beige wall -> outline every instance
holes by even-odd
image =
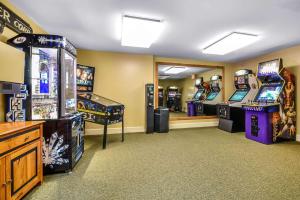
[[[29,23],[32,28],[34,33],[46,33],[43,29],[23,13],[12,5],[8,0],[1,0],[1,2],[23,19],[27,22]],[[0,41],[2,42],[6,42],[6,40],[16,35],[16,33],[6,27],[5,26],[4,31],[1,35],[0,33]],[[1,95],[0,93],[0,121],[4,121],[5,104],[4,99],[4,95]],[[17,66],[19,62],[16,58],[16,55],[12,52],[16,52],[11,50],[12,54],[10,57],[11,59],[15,59],[16,63],[16,67]],[[0,62],[0,66],[2,65],[6,65],[4,64],[8,62],[3,59],[1,59]],[[14,65],[12,63],[12,71]],[[14,71],[14,73],[18,73],[18,71]]]
[[[125,127],[144,127],[145,117],[145,83],[153,83],[154,78],[153,75],[153,56],[149,55],[140,55],[120,53],[112,53],[95,51],[79,50],[78,53],[78,63],[80,64],[94,66],[95,68],[95,78],[94,93],[114,100],[123,103],[125,106]],[[87,128],[96,128],[99,126],[95,124],[87,124]]]

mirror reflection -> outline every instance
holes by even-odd
[[[185,66],[163,65],[158,65],[158,106],[168,108],[170,112],[170,119],[190,118],[194,118],[200,116],[214,116],[216,115],[214,107],[218,103],[223,101],[222,86],[222,79],[223,69],[209,66],[205,67],[206,66]],[[208,111],[212,109],[212,112],[204,112],[204,110]]]

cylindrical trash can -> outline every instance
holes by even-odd
[[[154,115],[154,128],[155,132],[161,133],[165,133],[169,132],[169,109],[167,108],[160,107],[156,109],[155,108]]]

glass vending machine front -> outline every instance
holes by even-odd
[[[70,114],[74,113],[77,111],[76,102],[76,58],[74,57],[65,50],[62,50],[62,83],[61,87],[62,91],[62,116],[66,116]]]
[[[50,119],[57,119],[58,117],[58,64],[58,54],[57,49],[47,48],[42,48],[32,47],[31,72],[31,120]]]

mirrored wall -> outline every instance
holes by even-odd
[[[219,94],[223,102],[223,88],[224,86],[222,78],[223,74],[223,67],[201,66],[197,66],[166,64],[157,64],[157,98],[156,100],[157,106],[164,107],[168,108],[170,113],[170,119],[186,119],[205,118],[205,115],[198,113],[190,113],[189,106],[190,102],[203,102],[209,98],[214,99]],[[220,91],[216,93],[213,93],[214,87],[213,83],[217,83],[217,87],[219,87]],[[220,80],[212,81],[211,78],[216,75],[220,77]]]

